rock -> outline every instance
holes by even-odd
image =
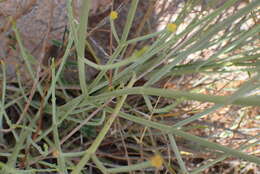
[[[57,40],[62,41],[66,27],[68,23],[67,10],[66,4],[67,0],[9,0],[0,2],[0,40],[1,38],[0,47],[0,58],[5,60],[8,65],[8,76],[15,76],[15,68],[14,64],[22,65],[22,59],[20,54],[18,50],[18,46],[16,45],[16,49],[10,49],[10,38],[12,32],[9,18],[11,17],[16,20],[17,27],[19,31],[25,47],[38,61],[40,59],[41,55],[45,48],[49,48],[53,44],[51,40]],[[112,0],[92,0],[92,5],[91,9],[90,16],[94,16],[100,13],[101,10],[105,10],[111,4]],[[73,6],[75,15],[79,15],[79,11],[81,4],[82,0],[73,0]],[[43,44],[46,37],[46,44],[43,49]],[[26,67],[20,66],[24,69]]]

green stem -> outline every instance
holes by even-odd
[[[176,128],[172,128],[172,126],[165,125],[148,120],[138,117],[128,114],[122,112],[118,112],[120,117],[139,124],[150,127],[151,128],[157,129],[168,134],[170,133],[183,138],[187,140],[192,141],[202,146],[222,152],[230,155],[231,156],[237,157],[254,163],[259,164],[260,164],[260,158],[255,156],[249,155],[246,154],[238,150],[235,150],[225,146],[215,143],[209,141],[203,138],[201,138],[197,136],[192,135]],[[111,113],[112,111],[113,110],[107,107],[105,109],[106,111]]]
[[[121,96],[125,94],[131,95],[134,94],[150,95],[155,96],[159,96],[169,98],[174,98],[176,99],[181,98],[189,100],[194,100],[204,102],[210,102],[218,104],[225,104],[227,100],[228,100],[230,96],[215,96],[188,92],[182,91],[163,89],[153,88],[137,87],[133,87],[135,88],[123,89],[114,91],[105,93],[106,94],[99,94],[101,95],[90,97],[94,100],[98,100],[102,99],[103,100],[107,98]],[[260,98],[257,96],[250,96],[248,97],[238,97],[234,102],[233,100],[232,104],[247,106],[260,106]],[[82,105],[84,105],[84,102],[82,102]]]
[[[184,161],[183,161],[179,150],[176,143],[175,139],[173,135],[169,134],[168,136],[170,141],[171,146],[174,152],[180,167],[182,172],[182,174],[187,174],[189,173],[185,166],[185,165]]]
[[[78,44],[76,44],[76,48],[78,56],[79,77],[81,89],[83,93],[83,94],[87,94],[88,90],[87,91],[86,76],[86,68],[84,63],[85,47],[86,40],[85,39],[87,32],[87,30],[88,18],[91,5],[91,1],[89,0],[84,0],[82,6],[80,13],[80,20],[77,38],[78,38]]]
[[[117,68],[119,68],[123,66],[133,62],[137,60],[140,57],[138,56],[134,55],[129,58],[123,60],[119,62],[113,64],[101,65],[97,64],[92,62],[87,59],[84,59],[83,62],[90,66],[95,68],[99,70],[107,70]]]
[[[82,169],[89,160],[91,156],[95,153],[97,149],[105,137],[107,133],[112,125],[124,103],[127,96],[128,95],[123,95],[119,101],[118,101],[115,109],[111,115],[100,132],[97,137],[89,148],[89,149],[86,150],[85,154],[76,167],[72,172],[72,174],[79,174]],[[135,74],[132,79],[129,83],[127,87],[129,88],[132,87],[135,81]]]
[[[126,172],[128,173],[132,171],[134,171],[141,170],[145,168],[152,167],[151,163],[149,162],[151,161],[145,161],[147,162],[143,162],[138,164],[128,166],[124,166],[110,169],[107,170],[109,174],[110,173],[126,173]]]
[[[94,163],[96,164],[97,168],[101,170],[103,174],[108,174],[107,169],[105,167],[95,154],[93,154],[91,158]]]
[[[58,167],[61,172],[61,174],[66,174],[68,173],[65,166],[65,160],[63,156],[62,157],[62,152],[60,144],[60,140],[58,130],[58,124],[56,110],[56,96],[55,92],[56,88],[55,89],[56,83],[54,79],[56,78],[55,71],[55,66],[54,59],[52,59],[52,63],[51,67],[52,73],[52,82],[51,86],[52,90],[52,120],[53,134],[55,145],[55,147],[58,153]]]
[[[0,63],[2,66],[3,75],[2,86],[2,95],[0,103],[0,138],[0,142],[4,142],[4,138],[3,134],[4,135],[2,131],[1,130],[2,128],[3,130],[3,116],[5,112],[5,103],[6,87],[6,65],[4,61],[0,61]]]

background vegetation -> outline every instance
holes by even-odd
[[[84,1],[78,22],[74,17],[70,0],[67,4],[69,22],[69,31],[65,43],[55,42],[60,49],[60,59],[51,58],[44,77],[40,75],[41,69],[35,69],[30,55],[24,46],[14,20],[12,27],[20,53],[32,81],[30,86],[22,80],[22,75],[18,69],[15,81],[9,81],[6,74],[7,64],[1,60],[1,95],[0,110],[1,174],[38,173],[60,173],[64,174],[95,173],[160,173],[222,173],[222,169],[212,168],[218,164],[224,165],[226,159],[234,162],[229,169],[230,173],[248,173],[257,172],[257,164],[260,164],[259,149],[259,108],[260,104],[259,89],[260,82],[259,21],[259,0],[248,1],[242,6],[238,6],[238,0],[229,0],[220,5],[210,1],[202,6],[197,1],[189,0],[179,4],[179,10],[162,30],[158,31],[153,30],[149,33],[140,36],[132,31],[140,0],[131,0],[122,31],[119,26],[121,15],[120,8],[106,18],[111,30],[111,45],[106,46],[112,51],[107,60],[100,57],[87,38],[90,0]],[[66,69],[76,66],[77,80],[68,81]],[[215,118],[215,123],[224,120],[231,122],[230,127],[209,123]],[[85,71],[91,67],[99,71],[94,78]],[[139,28],[146,29],[148,22],[146,23]]]

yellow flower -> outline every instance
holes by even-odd
[[[114,20],[118,18],[118,13],[115,11],[111,11],[110,16],[111,19]]]
[[[157,155],[153,156],[150,160],[150,161],[153,167],[160,168],[163,164],[163,159],[160,155]]]
[[[168,25],[167,23],[167,30],[170,32],[175,32],[177,29],[177,25],[173,23],[169,23]]]
[[[52,155],[56,158],[58,158],[59,154],[60,155],[58,150],[56,150],[52,152]]]

